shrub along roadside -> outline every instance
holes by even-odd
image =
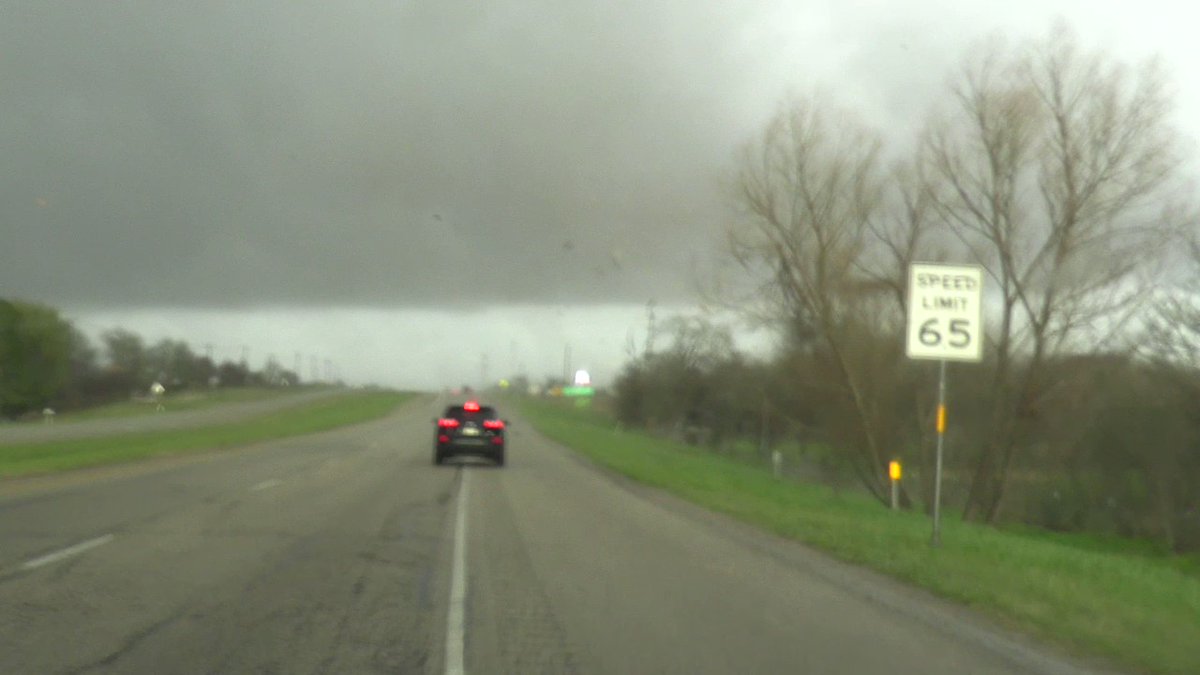
[[[854,494],[834,495],[828,488],[777,481],[766,471],[642,433],[617,431],[594,412],[569,410],[548,402],[524,401],[520,408],[541,433],[569,446],[602,465],[696,503],[825,550],[842,559],[869,567],[964,603],[1038,637],[1157,673],[1200,673],[1200,578],[1188,574],[1177,558],[1142,554],[1140,547],[1081,537],[1077,546],[1071,537],[1031,531],[1006,531],[949,519],[944,524],[942,549],[929,548],[930,520],[920,513],[886,511],[870,498]]]
[[[209,427],[81,439],[58,442],[0,445],[0,478],[54,472],[192,451],[226,448],[268,440],[314,433],[383,417],[414,395],[394,392],[367,392],[335,397],[240,422]]]

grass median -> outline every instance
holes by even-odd
[[[201,409],[234,403],[244,403],[283,397],[310,390],[306,388],[269,388],[248,387],[244,388],[225,388],[208,391],[185,392],[178,394],[169,394],[163,398],[162,403],[167,414]],[[98,419],[123,418],[154,414],[163,414],[156,410],[156,403],[150,399],[140,401],[122,401],[76,411],[65,411],[56,416],[56,423],[71,423]],[[40,420],[31,423],[38,424]]]
[[[193,451],[226,448],[268,440],[314,433],[383,417],[413,395],[395,392],[359,392],[324,399],[308,404],[233,423],[205,427],[108,436],[61,441],[0,445],[0,478],[49,473]]]
[[[941,549],[929,547],[930,521],[923,513],[890,512],[866,495],[836,494],[824,487],[776,480],[768,471],[681,444],[635,432],[621,432],[599,414],[529,400],[521,405],[525,416],[543,434],[622,474],[779,534],[824,549],[838,558],[878,570],[975,608],[1021,630],[1087,654],[1099,655],[1141,670],[1162,673],[1200,673],[1200,579],[1192,561],[1144,552],[1144,547],[1091,537],[1026,531],[1008,531],[946,519]]]

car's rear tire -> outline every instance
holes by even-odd
[[[434,450],[433,463],[436,465],[442,465],[445,461],[446,457],[442,451],[436,449]]]
[[[493,459],[497,466],[505,466],[505,450],[501,449],[494,455]]]

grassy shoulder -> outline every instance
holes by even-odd
[[[53,442],[26,443],[0,446],[0,478],[48,473],[192,451],[226,448],[268,440],[314,433],[383,417],[414,395],[394,392],[357,392],[318,401],[239,422],[208,427],[99,437]]]
[[[617,431],[609,421],[593,412],[568,409],[548,402],[526,401],[520,406],[528,420],[543,434],[622,474],[771,531],[821,548],[844,560],[878,570],[970,606],[1039,637],[1156,673],[1200,673],[1200,578],[1188,574],[1179,561],[1110,544],[1098,545],[1096,540],[1032,531],[999,530],[949,519],[944,523],[942,549],[929,548],[930,519],[919,513],[887,511],[869,497],[844,493],[836,496],[825,487],[778,481],[765,470],[642,433]]]

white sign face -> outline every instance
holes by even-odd
[[[585,370],[580,369],[576,372],[574,376],[573,382],[575,386],[589,386],[591,382],[589,373]]]
[[[912,264],[910,268],[908,294],[908,316],[906,350],[909,357],[915,359],[978,361],[982,359],[983,347],[982,302],[983,270],[977,266],[959,266],[935,264]]]

